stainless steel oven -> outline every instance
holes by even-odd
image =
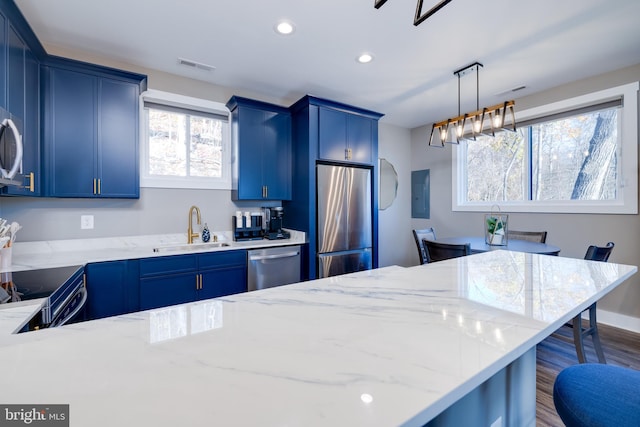
[[[17,292],[20,300],[26,300],[43,299],[42,305],[39,311],[21,327],[19,332],[24,332],[51,327],[61,326],[79,317],[86,303],[87,295],[84,273],[84,266],[75,266],[40,269],[7,273],[0,273],[3,286],[10,283],[13,292]]]

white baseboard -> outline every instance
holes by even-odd
[[[597,309],[597,319],[598,323],[600,323],[619,328],[631,331],[636,333],[640,333],[640,318],[625,315],[613,312]]]

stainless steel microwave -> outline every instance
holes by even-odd
[[[21,120],[0,107],[0,186],[11,185],[22,185],[22,179],[19,178],[22,173],[22,158],[23,154],[22,133],[22,124]]]

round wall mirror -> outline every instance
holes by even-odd
[[[396,197],[398,183],[396,170],[392,164],[384,158],[380,158],[379,161],[380,186],[379,193],[379,209],[382,210],[386,209],[391,206]]]

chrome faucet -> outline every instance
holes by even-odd
[[[192,204],[189,211],[188,228],[187,236],[188,244],[193,244],[193,239],[199,237],[199,233],[193,233],[193,226],[192,221],[193,217],[193,213],[195,210],[197,217],[197,224],[200,225],[201,223],[201,216],[200,211],[198,207]]]

